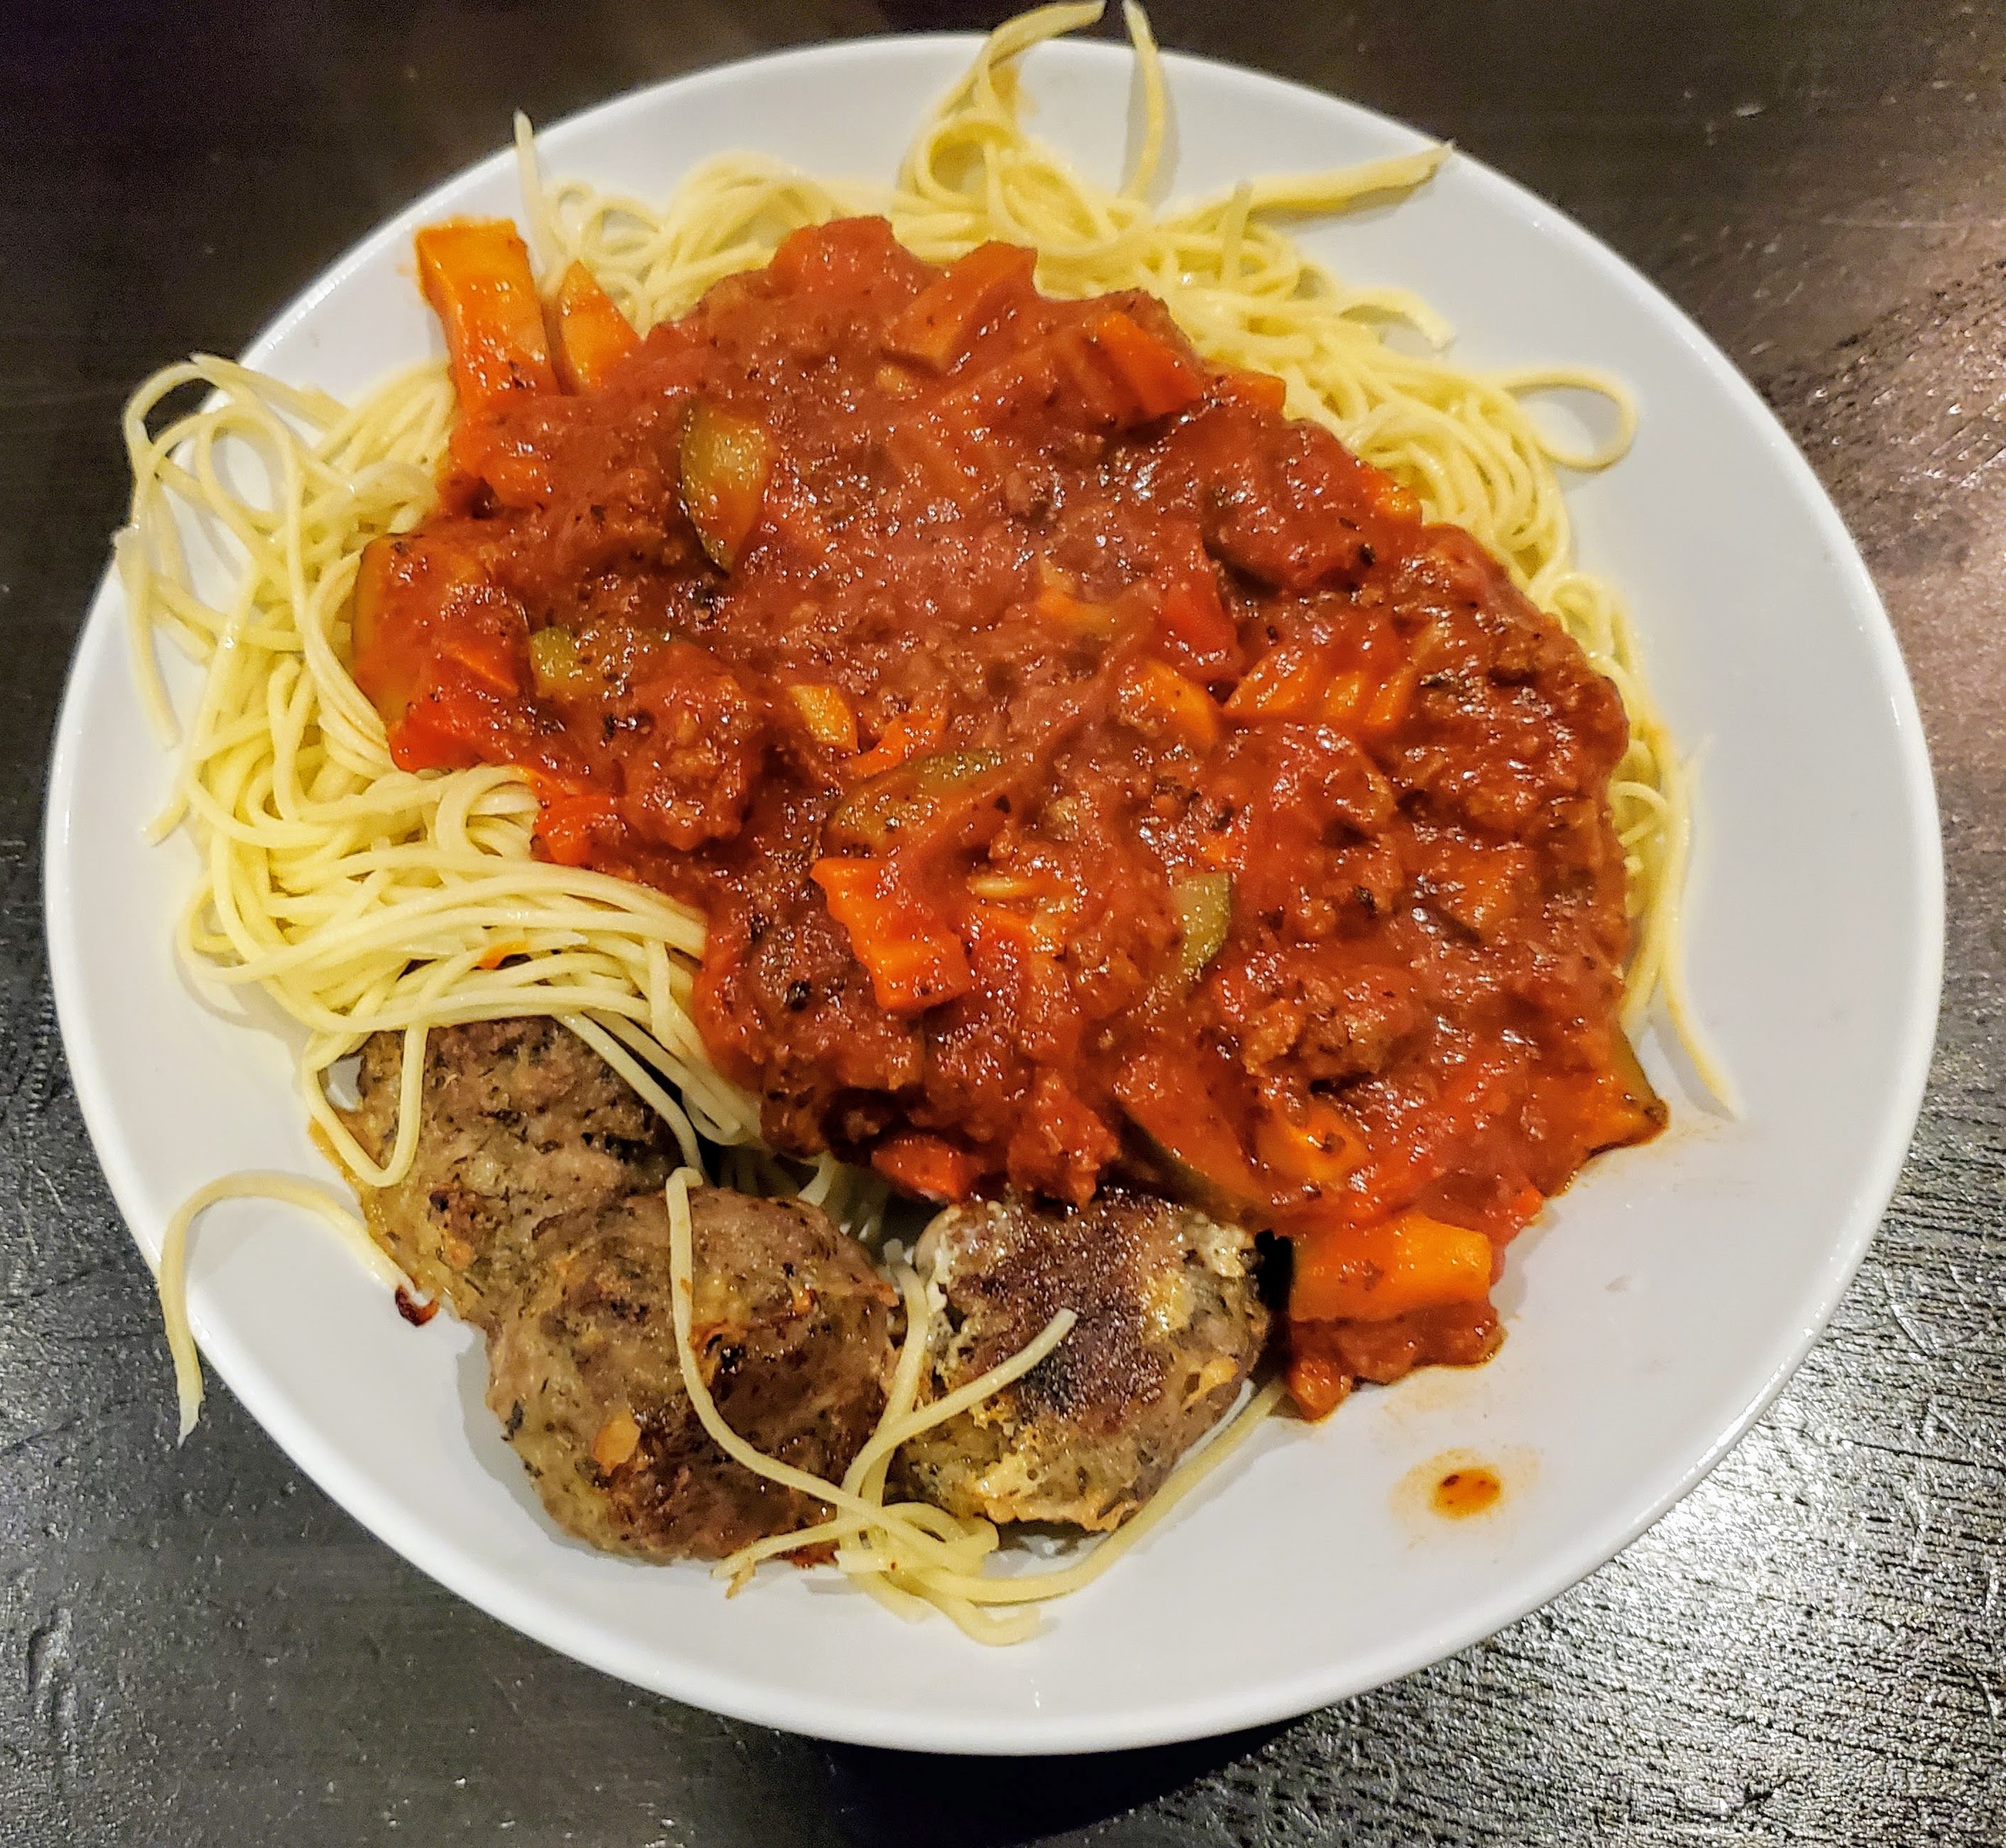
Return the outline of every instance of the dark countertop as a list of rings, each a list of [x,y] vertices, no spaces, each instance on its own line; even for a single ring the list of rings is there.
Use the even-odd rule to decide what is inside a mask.
[[[1017,1766],[914,1759],[773,1736],[635,1693],[511,1634],[424,1579],[325,1501],[219,1388],[199,1438],[175,1450],[170,1378],[149,1280],[109,1201],[68,1086],[43,959],[39,875],[42,768],[69,647],[123,505],[118,407],[145,372],[195,347],[234,352],[300,286],[382,214],[503,140],[514,105],[542,120],[676,70],[767,48],[894,27],[989,25],[988,9],[809,0],[564,5],[503,0],[171,8],[143,1],[0,13],[0,1848],[54,1843],[841,1844],[1553,1844],[2006,1840],[2006,658],[1997,642],[2006,558],[2006,10],[1940,0],[1514,7],[1407,0],[1157,6],[1163,41],[1307,79],[1447,135],[1565,208],[1662,283],[1759,383],[1807,451],[1866,551],[1909,656],[1934,752],[1949,852],[1950,959],[1934,1075],[1901,1192],[1832,1328],[1778,1403],[1707,1484],[1630,1551],[1548,1609],[1433,1670],[1285,1727],[1183,1748]]]

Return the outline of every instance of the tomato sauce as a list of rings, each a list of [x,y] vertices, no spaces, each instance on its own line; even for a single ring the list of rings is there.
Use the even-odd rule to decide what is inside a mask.
[[[938,270],[867,218],[808,230],[607,364],[589,389],[502,390],[462,417],[435,515],[367,555],[357,597],[355,667],[406,769],[498,762],[527,767],[540,797],[540,852],[653,885],[701,906],[710,924],[695,1017],[718,1066],[758,1095],[775,1146],[874,1163],[908,1192],[938,1199],[1007,1185],[1078,1203],[1116,1170],[1290,1236],[1295,1256],[1290,1379],[1307,1410],[1423,1360],[1482,1359],[1497,1339],[1487,1294],[1504,1243],[1597,1149],[1648,1137],[1663,1119],[1617,1021],[1629,928],[1607,788],[1628,736],[1616,691],[1466,533],[1426,521],[1414,497],[1315,425],[1286,416],[1279,382],[1206,365],[1146,294],[1058,303],[1036,293],[1029,253],[994,245]]]

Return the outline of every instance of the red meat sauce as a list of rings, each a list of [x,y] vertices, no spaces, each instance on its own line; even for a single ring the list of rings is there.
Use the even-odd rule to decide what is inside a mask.
[[[774,1146],[871,1162],[910,1192],[945,1199],[1007,1185],[1077,1203],[1118,1174],[1289,1235],[1295,1249],[1292,1381],[1311,1410],[1420,1361],[1482,1359],[1498,1338],[1487,1295],[1506,1242],[1596,1150],[1649,1136],[1663,1120],[1616,1018],[1629,930],[1607,787],[1628,735],[1617,692],[1468,533],[1426,521],[1413,495],[1283,407],[1278,381],[1207,365],[1145,294],[1060,303],[1035,290],[1030,253],[991,245],[941,271],[903,250],[882,220],[859,218],[795,234],[763,270],[720,282],[687,319],[656,328],[588,390],[557,389],[547,368],[462,417],[435,515],[366,556],[356,601],[356,671],[406,769],[501,762],[527,768],[541,801],[538,850],[690,900],[709,921],[695,1013],[717,1065],[757,1095]]]

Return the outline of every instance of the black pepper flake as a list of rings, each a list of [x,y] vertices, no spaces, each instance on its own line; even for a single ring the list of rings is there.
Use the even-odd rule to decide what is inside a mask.
[[[790,984],[786,992],[785,1004],[790,1012],[799,1012],[807,1008],[814,998],[811,984],[804,980],[797,980]]]

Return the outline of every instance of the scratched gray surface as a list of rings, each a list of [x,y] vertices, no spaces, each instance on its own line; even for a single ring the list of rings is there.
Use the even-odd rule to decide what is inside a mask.
[[[40,773],[69,646],[121,503],[114,414],[139,376],[195,345],[232,351],[296,288],[381,214],[502,139],[513,104],[544,118],[694,63],[843,33],[987,22],[972,9],[801,0],[660,3],[26,7],[0,5],[0,1848],[46,1843],[893,1844],[1629,1844],[2005,1840],[2006,1230],[2002,1230],[2006,667],[1997,639],[2006,573],[2006,15],[1992,5],[1593,5],[1163,4],[1165,40],[1323,84],[1445,133],[1561,204],[1659,280],[1761,383],[1814,459],[1876,570],[1916,678],[1940,776],[1950,861],[1950,964],[1937,1057],[1920,1137],[1881,1237],[1829,1334],[1771,1413],[1698,1493],[1623,1557],[1550,1608],[1436,1669],[1283,1729],[1184,1748],[1003,1769],[815,1746],[641,1697],[506,1632],[422,1579],[326,1504],[223,1394],[185,1452],[170,1443],[169,1378],[146,1280],[114,1216],[80,1125],[55,1038],[40,938]],[[1231,1613],[1192,1613],[1193,1674],[1202,1674],[1204,1629]]]

